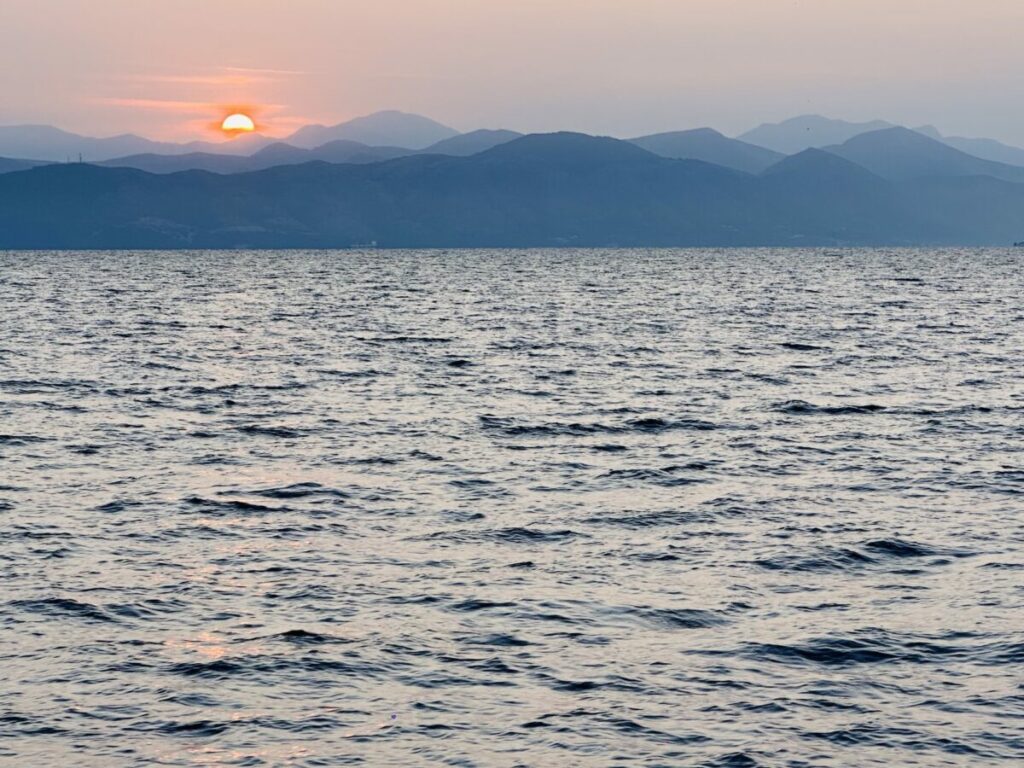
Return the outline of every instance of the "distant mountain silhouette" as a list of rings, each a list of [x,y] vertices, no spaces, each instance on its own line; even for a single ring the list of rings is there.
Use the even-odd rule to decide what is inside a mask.
[[[154,141],[130,134],[106,138],[96,138],[78,135],[48,125],[21,125],[17,126],[0,126],[0,156],[15,158],[30,158],[52,162],[77,161],[80,155],[86,162],[99,162],[120,157],[144,153],[167,154],[183,154],[193,152],[215,152],[225,154],[250,154],[271,141],[265,137],[255,134],[242,136],[234,140],[219,142],[194,142],[183,144]]]
[[[471,156],[521,137],[523,135],[514,131],[481,129],[442,140],[422,150],[425,153],[440,154],[454,156]]]
[[[233,155],[249,155],[278,141],[256,133],[243,135],[223,141],[197,141],[185,143],[160,142],[129,134],[105,138],[88,137],[45,125],[0,126],[0,156],[19,159],[28,158],[54,162],[77,161],[80,155],[86,162],[98,162],[141,155],[179,155],[199,153]],[[370,146],[399,146],[417,150],[459,135],[454,130],[422,116],[390,111],[355,119],[337,126],[307,126],[285,141],[301,149],[312,149],[339,139],[354,141]]]
[[[632,143],[655,154],[668,158],[700,160],[750,173],[759,173],[779,161],[785,155],[762,147],[729,138],[710,128],[663,133],[631,139]]]
[[[310,150],[302,149],[280,142],[269,145],[249,156],[234,156],[205,153],[192,153],[181,155],[144,154],[112,159],[99,164],[110,167],[132,168],[158,174],[163,174],[194,170],[200,170],[222,174],[258,171],[280,165],[291,165],[317,161],[333,163],[350,163],[357,164],[372,163],[412,154],[411,150],[394,147],[371,147],[357,142],[338,140]]]
[[[455,130],[422,116],[396,111],[383,111],[333,126],[313,125],[302,128],[286,139],[286,143],[302,148],[311,149],[339,139],[355,141],[372,146],[398,146],[413,149],[423,149],[440,141],[460,135]]]
[[[397,147],[376,147],[349,140],[335,140],[313,149],[302,149],[283,142],[272,143],[249,156],[230,156],[207,153],[192,153],[181,155],[146,154],[117,158],[99,163],[104,166],[133,168],[153,173],[163,174],[191,170],[203,170],[220,174],[257,171],[280,165],[292,165],[316,161],[332,163],[367,164],[417,154],[441,154],[453,156],[467,156],[481,152],[522,136],[510,131],[478,131],[447,139],[420,151]]]
[[[0,175],[0,248],[345,247],[374,240],[386,247],[681,246],[999,244],[1019,239],[1024,215],[1024,185],[978,176],[920,177],[894,183],[830,152],[811,150],[786,158],[757,176],[701,161],[665,159],[628,142],[568,133],[525,136],[469,157],[418,154],[366,165],[314,162],[225,175],[194,171],[164,175],[84,164],[56,164]]]
[[[858,164],[887,179],[896,181],[927,177],[987,176],[1014,182],[1024,182],[1024,168],[981,159],[967,154],[912,130],[896,127],[859,135],[840,145],[826,148],[830,152]]]
[[[162,144],[132,135],[124,135],[101,139],[82,136],[47,125],[18,125],[14,126],[0,126],[0,155],[18,158],[34,158],[47,161],[62,162],[71,159],[77,160],[80,154],[90,161],[109,159],[116,156],[157,150]],[[173,151],[174,145],[165,145],[166,151]]]
[[[933,126],[922,126],[914,129],[917,132],[948,145],[961,151],[979,158],[1011,165],[1024,166],[1024,148],[1007,145],[996,140],[984,138],[970,138],[950,136],[944,136]]]
[[[95,164],[115,168],[132,168],[156,174],[164,174],[192,170],[202,170],[219,174],[235,173],[258,169],[251,166],[253,160],[248,156],[227,155],[199,152],[176,155],[171,155],[147,153],[111,159]]]
[[[312,149],[303,149],[281,142],[266,147],[253,155],[252,159],[259,166],[253,170],[285,164],[295,164],[314,161],[334,163],[355,163],[360,164],[378,162],[408,155],[413,152],[409,149],[396,146],[371,146],[355,141],[341,139],[332,141]]]
[[[11,172],[27,170],[47,163],[43,161],[25,160],[0,157],[0,174]]]
[[[975,245],[1006,245],[1022,240],[1020,233],[1024,224],[1024,185],[982,176],[962,176],[964,177],[927,178],[901,183],[900,190],[905,199],[912,201],[917,216],[925,230],[930,233],[932,242]]]
[[[822,150],[812,148],[784,159],[761,174],[769,193],[764,204],[770,208],[781,204],[780,218],[792,206],[797,205],[802,213],[802,221],[809,232],[830,232],[835,241],[886,240],[903,241],[914,239],[913,228],[897,192],[888,182],[859,165]],[[798,232],[792,241],[795,245],[806,236]]]
[[[815,115],[805,115],[774,124],[766,123],[738,137],[742,141],[789,155],[798,153],[806,149],[840,144],[859,134],[894,127],[890,123],[879,121],[856,123],[833,119]]]

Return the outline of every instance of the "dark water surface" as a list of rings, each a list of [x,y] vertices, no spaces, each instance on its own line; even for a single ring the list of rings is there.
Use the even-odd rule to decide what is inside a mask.
[[[21,766],[443,765],[464,766],[964,766],[1019,763],[1024,756],[1024,259],[1022,251],[504,252],[396,253],[0,253],[0,763]]]

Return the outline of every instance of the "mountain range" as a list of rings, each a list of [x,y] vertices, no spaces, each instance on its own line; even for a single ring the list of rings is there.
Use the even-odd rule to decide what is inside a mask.
[[[894,127],[891,123],[884,121],[874,121],[857,123],[823,117],[818,115],[805,115],[786,120],[779,123],[766,123],[739,136],[739,140],[775,151],[787,155],[795,154],[811,148],[820,148],[843,143],[858,135]]]
[[[729,138],[710,128],[664,133],[630,139],[633,144],[660,156],[676,159],[695,159],[750,173],[760,173],[784,158],[784,154],[739,140]]]
[[[974,172],[960,152],[917,133],[909,148],[905,132],[884,128],[829,150],[811,149],[783,158],[757,174],[699,160],[665,158],[628,141],[567,133],[526,135],[468,156],[417,153],[378,162],[337,164],[318,161],[222,175],[197,170],[159,176],[135,169],[79,164],[53,164],[0,175],[0,248],[91,248],[346,247],[374,241],[384,247],[671,246],[1005,244],[1024,235],[1024,184]],[[865,141],[883,151],[914,151],[915,158],[883,176],[848,158],[862,152]]]
[[[0,157],[56,162],[77,161],[98,162],[144,154],[178,155],[202,153],[236,155],[250,155],[277,141],[259,134],[244,134],[235,138],[214,142],[196,141],[182,144],[156,141],[130,134],[101,138],[83,136],[45,125],[21,125],[17,126],[0,126]],[[443,140],[460,136],[459,132],[425,117],[396,111],[384,111],[331,126],[306,126],[284,139],[284,143],[302,149],[312,149],[337,140],[345,140],[375,146],[399,146],[410,149],[422,149]]]
[[[1008,243],[1024,238],[1024,165],[991,158],[1016,159],[1023,151],[990,140],[948,139],[929,126],[913,130],[880,122],[852,123],[811,116],[761,127],[736,140],[711,129],[668,132],[622,140],[568,133],[523,135],[509,130],[479,130],[461,134],[428,118],[387,111],[334,126],[311,126],[280,142],[249,134],[227,145],[203,143],[166,145],[131,136],[95,140],[48,128],[0,129],[0,152],[35,150],[35,158],[0,157],[0,248],[275,247],[343,247],[369,242],[398,246],[988,244]],[[153,150],[87,162],[53,162],[54,157],[78,145],[103,155],[128,147]],[[983,149],[983,157],[959,147]]]
[[[338,163],[365,164],[417,154],[440,154],[456,156],[469,156],[522,136],[516,132],[481,130],[448,138],[421,150],[416,150],[395,146],[375,146],[344,139],[337,139],[312,149],[302,149],[283,142],[273,143],[248,156],[231,156],[205,152],[199,152],[180,155],[144,154],[113,159],[99,163],[104,166],[134,168],[154,173],[171,173],[189,170],[204,170],[216,173],[235,173],[260,170],[279,165],[292,165],[315,161]]]
[[[333,126],[314,125],[303,127],[284,141],[299,148],[310,149],[338,140],[348,140],[370,145],[400,146],[415,150],[422,149],[442,141],[459,135],[458,131],[425,117],[398,111],[383,111]]]

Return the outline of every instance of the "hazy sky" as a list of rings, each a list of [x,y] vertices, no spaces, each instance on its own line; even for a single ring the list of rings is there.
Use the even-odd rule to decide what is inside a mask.
[[[207,138],[208,127],[227,106],[253,106],[268,133],[281,135],[306,122],[336,122],[387,107],[419,112],[461,129],[505,127],[524,131],[570,129],[624,136],[707,125],[735,134],[762,122],[812,112],[850,119],[881,118],[910,125],[933,123],[946,133],[991,136],[1024,145],[1024,1],[1015,0],[0,0],[0,124],[43,122],[98,136],[129,131],[163,139]]]

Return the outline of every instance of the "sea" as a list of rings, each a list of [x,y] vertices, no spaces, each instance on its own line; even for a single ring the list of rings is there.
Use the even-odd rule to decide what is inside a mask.
[[[21,766],[691,766],[708,768],[1022,765],[1024,740],[1024,250],[558,250],[0,253],[0,765]]]

